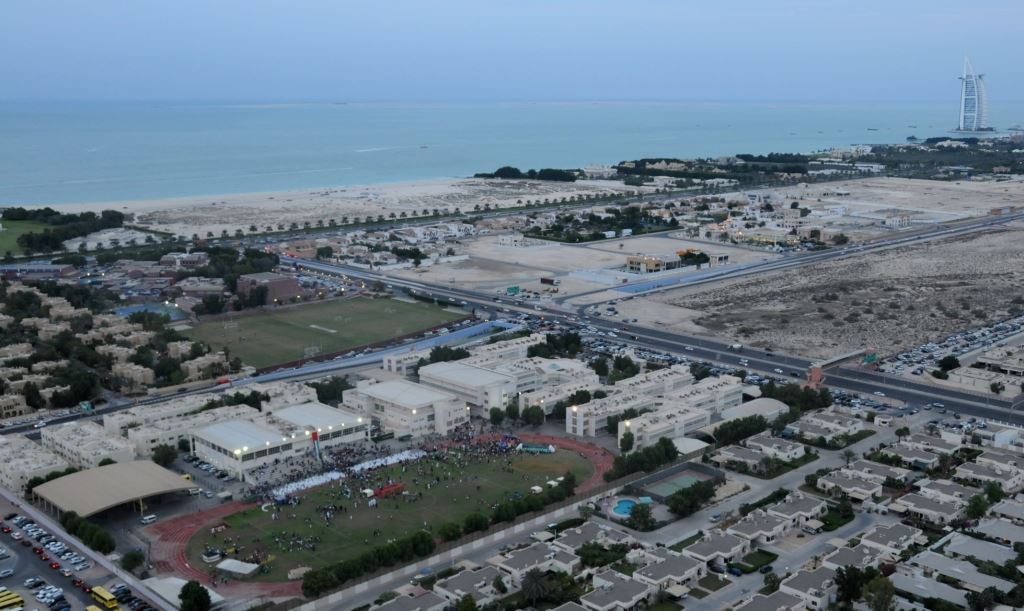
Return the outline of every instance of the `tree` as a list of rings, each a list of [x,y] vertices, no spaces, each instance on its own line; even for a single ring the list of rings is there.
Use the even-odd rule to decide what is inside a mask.
[[[26,382],[21,390],[27,405],[35,409],[40,409],[45,406],[45,402],[37,386],[34,382]]]
[[[542,409],[538,406],[531,406],[522,411],[522,419],[527,424],[536,427],[542,425],[544,421],[545,415]]]
[[[852,602],[860,598],[863,576],[863,572],[860,568],[853,566],[845,566],[839,568],[836,572],[834,579],[837,589],[837,600],[841,602]]]
[[[775,572],[769,572],[764,575],[764,580],[765,592],[763,593],[770,594],[776,592],[779,588],[781,581],[780,577]]]
[[[444,522],[438,529],[438,533],[441,538],[446,541],[453,541],[461,537],[462,533],[462,528],[458,523],[450,522]]]
[[[501,425],[505,417],[505,412],[501,409],[496,407],[490,409],[490,420],[493,426],[497,427]]]
[[[841,454],[847,466],[857,456],[853,451],[849,449],[845,449]]]
[[[165,468],[171,465],[177,456],[177,450],[172,446],[165,444],[161,444],[154,447],[152,454],[152,461]]]
[[[845,518],[849,518],[853,516],[854,512],[852,504],[849,499],[844,496],[839,502],[836,507],[836,511],[841,517]]]
[[[632,450],[635,441],[633,433],[629,431],[625,431],[620,439],[620,449],[622,453],[627,453]]]
[[[984,517],[988,510],[989,506],[985,496],[979,494],[971,497],[965,510],[965,514],[970,518],[975,520]]]
[[[133,571],[143,563],[145,559],[144,555],[139,551],[131,551],[122,556],[121,565],[123,569],[130,572]]]
[[[182,611],[209,611],[212,607],[209,592],[200,584],[194,580],[189,580],[181,589],[178,597],[181,602],[178,608]]]
[[[463,532],[468,534],[473,532],[485,530],[491,525],[488,519],[483,513],[476,512],[466,516],[463,522]]]
[[[97,466],[105,466],[109,465],[114,464],[117,462],[108,456],[97,463]]]
[[[892,602],[895,595],[895,589],[891,581],[887,578],[882,576],[878,576],[867,583],[863,588],[862,592],[864,599],[871,611],[889,611],[892,606]]]
[[[520,416],[520,411],[518,406],[514,400],[508,404],[505,411],[508,419],[513,422],[518,421]]]
[[[985,494],[989,502],[993,504],[999,502],[1004,498],[1005,494],[1000,483],[996,482],[988,482],[984,488]]]
[[[498,592],[502,594],[507,593],[508,589],[505,583],[500,574],[495,576],[494,580],[492,582],[492,587]]]
[[[895,430],[895,434],[899,440],[910,435],[910,431],[908,427],[902,427]]]
[[[477,611],[478,607],[475,600],[471,594],[465,594],[458,602],[455,606],[455,611]]]
[[[648,531],[653,529],[656,525],[656,521],[653,516],[651,506],[647,504],[636,504],[631,508],[628,523],[631,528],[642,531]]]
[[[971,592],[966,593],[966,599],[969,611],[984,611],[994,607],[999,597],[1000,591],[991,586],[979,593]]]
[[[937,365],[942,372],[946,372],[960,367],[960,363],[957,357],[953,355],[947,355],[938,361]]]
[[[527,600],[534,604],[548,594],[548,589],[544,574],[540,570],[533,568],[526,572],[521,579],[521,589],[523,594]]]

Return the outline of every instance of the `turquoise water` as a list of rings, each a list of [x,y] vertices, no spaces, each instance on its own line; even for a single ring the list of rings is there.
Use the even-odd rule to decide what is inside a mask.
[[[956,92],[948,104],[873,105],[746,103],[382,103],[259,105],[192,103],[0,103],[0,204],[55,204],[283,190],[459,177],[509,164],[524,167],[577,167],[645,156],[714,156],[744,152],[805,151],[861,143],[901,142],[911,134],[921,137],[943,134],[956,123]],[[1024,122],[1024,104],[992,106],[992,124],[1002,126]]]
[[[637,501],[626,499],[620,499],[612,509],[612,512],[623,517],[629,517],[633,508],[637,505]]]

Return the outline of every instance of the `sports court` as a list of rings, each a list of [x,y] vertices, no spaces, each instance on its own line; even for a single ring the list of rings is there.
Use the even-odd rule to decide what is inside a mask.
[[[713,479],[711,475],[691,469],[686,470],[670,475],[660,480],[649,483],[641,489],[654,499],[664,499],[676,492],[689,487],[698,481]]]

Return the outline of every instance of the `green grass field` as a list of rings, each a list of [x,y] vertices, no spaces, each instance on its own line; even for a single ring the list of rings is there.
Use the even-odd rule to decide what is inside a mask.
[[[223,549],[227,537],[242,548],[238,557],[243,560],[254,548],[273,556],[269,572],[254,577],[262,581],[284,581],[290,569],[302,566],[316,568],[355,557],[367,550],[386,543],[388,539],[407,536],[427,525],[436,533],[441,523],[462,521],[467,515],[479,511],[489,516],[491,506],[515,493],[530,494],[529,489],[572,470],[578,483],[588,480],[594,472],[591,463],[574,452],[560,450],[550,455],[516,455],[512,457],[512,470],[507,470],[504,460],[488,463],[472,462],[461,468],[449,463],[434,462],[434,476],[450,473],[452,478],[428,489],[424,477],[409,469],[405,472],[398,466],[376,472],[404,485],[411,495],[382,501],[378,508],[370,508],[360,499],[358,509],[342,495],[341,485],[337,483],[300,494],[301,504],[282,507],[281,518],[275,521],[259,507],[230,516],[225,521],[229,528],[216,536],[202,530],[187,544],[187,556],[193,567],[209,567],[200,559],[206,545]],[[319,536],[321,540],[315,551],[282,548],[273,538],[284,532],[295,533],[303,537]],[[349,511],[337,513],[328,527],[315,507],[329,504],[344,504]],[[411,503],[409,498],[422,492],[423,497]],[[357,496],[358,482],[352,482],[353,493]]]
[[[240,357],[244,363],[257,367],[266,367],[303,358],[308,347],[317,346],[322,354],[332,353],[410,333],[458,319],[460,315],[432,304],[384,299],[357,298],[288,306],[254,315],[233,317],[230,324],[223,319],[203,322],[185,332],[191,339],[203,341],[218,350],[227,347],[232,355]]]
[[[0,221],[3,229],[0,233],[0,257],[9,252],[15,254],[19,254],[21,250],[17,243],[17,238],[22,234],[34,231],[41,231],[48,226],[44,223],[29,221]]]

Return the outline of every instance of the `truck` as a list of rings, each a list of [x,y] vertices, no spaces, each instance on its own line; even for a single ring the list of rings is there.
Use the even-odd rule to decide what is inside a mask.
[[[560,279],[553,278],[549,277],[542,277],[540,280],[541,284],[557,286],[560,285]]]
[[[738,343],[733,343],[728,346],[729,350],[736,351],[741,351],[742,349],[742,344]]]

